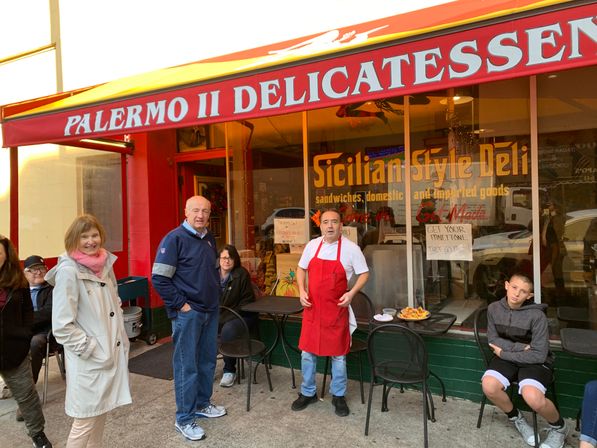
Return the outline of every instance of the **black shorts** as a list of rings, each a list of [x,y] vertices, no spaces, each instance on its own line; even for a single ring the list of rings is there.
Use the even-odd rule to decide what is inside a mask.
[[[490,363],[486,375],[490,375],[495,377],[503,383],[505,389],[514,381],[521,385],[532,384],[536,382],[543,386],[543,393],[547,389],[548,385],[552,383],[554,378],[553,368],[548,364],[518,364],[504,360],[498,357],[494,357]],[[491,373],[490,371],[498,372],[502,376],[510,383],[504,384],[503,379]]]

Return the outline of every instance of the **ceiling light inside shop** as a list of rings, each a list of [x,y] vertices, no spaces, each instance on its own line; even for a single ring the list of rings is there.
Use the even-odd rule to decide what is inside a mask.
[[[443,98],[439,101],[441,105],[446,105],[448,104],[448,100],[451,99],[453,103],[453,104],[457,105],[464,104],[471,102],[474,98],[472,96],[462,95],[456,95],[450,98],[446,97],[447,98]]]

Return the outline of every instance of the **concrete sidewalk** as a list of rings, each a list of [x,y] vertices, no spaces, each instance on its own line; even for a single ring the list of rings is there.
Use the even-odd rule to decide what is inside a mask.
[[[246,411],[246,382],[228,389],[218,387],[222,364],[219,360],[213,399],[214,403],[226,406],[229,415],[216,419],[204,419],[200,422],[207,435],[206,439],[196,442],[187,441],[174,427],[175,410],[172,381],[162,380],[131,373],[133,404],[109,412],[104,439],[104,447],[159,448],[194,446],[219,447],[282,447],[286,448],[326,446],[331,447],[423,447],[422,398],[420,392],[410,391],[401,394],[396,390],[390,394],[389,402],[390,412],[380,413],[381,387],[375,387],[369,436],[364,435],[366,407],[360,400],[358,382],[350,381],[347,399],[351,412],[349,416],[341,418],[334,414],[330,396],[300,412],[291,412],[290,405],[297,395],[299,389],[291,389],[290,369],[276,366],[271,370],[274,392],[269,392],[263,366],[258,369],[258,384],[253,386],[250,412]],[[479,405],[466,400],[450,398],[444,404],[439,396],[434,396],[437,422],[428,424],[430,446],[444,448],[514,448],[527,446],[503,414],[491,406],[487,406],[481,429],[476,428]],[[58,372],[56,360],[52,359],[47,403],[44,408],[47,436],[56,448],[64,447],[72,420],[63,413],[65,386]],[[0,448],[31,447],[31,440],[26,436],[24,424],[15,421],[16,404],[13,399],[0,400]],[[578,447],[578,436],[572,420],[567,420],[570,429],[566,446]],[[141,341],[131,343],[131,356],[135,356],[151,348]],[[540,419],[540,429],[547,424]],[[296,379],[300,384],[300,370]],[[41,380],[38,388],[41,397]]]

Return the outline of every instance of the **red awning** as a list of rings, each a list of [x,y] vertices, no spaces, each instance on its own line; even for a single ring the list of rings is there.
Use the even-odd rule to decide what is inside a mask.
[[[2,128],[5,147],[50,142],[60,142],[259,117],[434,90],[595,64],[597,60],[597,5],[593,2],[542,0],[463,0],[269,46],[126,78],[78,92],[47,103],[47,99],[7,106],[2,109]]]

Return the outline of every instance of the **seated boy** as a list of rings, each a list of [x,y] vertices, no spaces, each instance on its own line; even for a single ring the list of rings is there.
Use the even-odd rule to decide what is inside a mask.
[[[505,283],[506,297],[489,305],[487,330],[488,342],[495,355],[482,378],[482,387],[486,397],[505,413],[528,445],[534,446],[534,431],[511,401],[506,391],[512,381],[518,381],[519,392],[529,407],[551,424],[547,435],[539,448],[560,448],[564,446],[567,430],[565,423],[554,404],[545,396],[546,388],[553,380],[553,357],[549,349],[549,338],[547,318],[545,312],[547,305],[533,303],[533,282],[523,274],[515,274]]]

